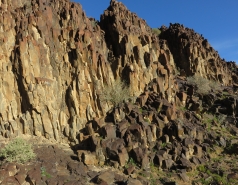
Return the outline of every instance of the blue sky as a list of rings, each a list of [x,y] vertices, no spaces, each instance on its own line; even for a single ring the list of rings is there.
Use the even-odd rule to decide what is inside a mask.
[[[204,36],[209,42],[215,50],[217,50],[221,57],[228,61],[234,61],[238,62],[238,0],[201,0],[197,1],[193,0],[162,0],[164,1],[154,0],[118,0],[124,4],[129,10],[135,13],[140,17],[146,20],[149,26],[156,29],[162,25],[169,26],[169,23],[179,23],[185,26],[193,29]],[[81,4],[88,17],[93,17],[98,20],[105,9],[109,6],[110,0],[71,0]]]

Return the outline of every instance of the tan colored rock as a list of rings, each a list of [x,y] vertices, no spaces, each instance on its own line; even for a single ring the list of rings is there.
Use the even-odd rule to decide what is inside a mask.
[[[103,182],[109,185],[112,184],[113,184],[114,180],[114,175],[115,177],[114,173],[107,171],[103,172],[102,171],[102,175],[101,173],[97,178],[97,183],[103,183]]]
[[[9,173],[4,169],[1,169],[0,172],[0,184],[5,178],[9,177]]]
[[[14,176],[18,171],[18,170],[15,164],[11,164],[7,166],[6,171],[8,172],[8,176]]]
[[[139,180],[130,178],[127,182],[127,185],[142,185],[142,184]]]
[[[1,134],[7,137],[11,137],[18,132],[17,134],[43,135],[47,138],[52,138],[59,141],[70,140],[77,143],[77,139],[78,131],[83,128],[87,121],[104,114],[109,106],[100,106],[101,102],[98,99],[99,90],[105,82],[114,80],[110,65],[107,61],[107,48],[103,37],[103,33],[98,26],[92,28],[92,23],[86,16],[79,4],[73,4],[68,1],[55,1],[50,4],[48,2],[36,4],[31,2],[34,0],[26,0],[16,3],[12,0],[3,3],[3,8],[8,10],[2,12],[0,24],[3,29],[0,32],[0,38],[3,42],[0,47],[0,76],[4,75],[0,83],[0,110],[2,117],[0,121]],[[13,129],[7,131],[2,125],[8,122],[15,123]],[[16,9],[27,5],[28,9]],[[96,89],[96,81],[100,83]],[[101,78],[95,74],[102,74]]]
[[[0,26],[0,134],[8,138],[23,134],[42,136],[49,139],[76,144],[83,140],[82,130],[89,121],[93,121],[89,127],[89,134],[96,132],[105,125],[104,118],[111,105],[101,101],[100,96],[105,85],[112,84],[118,77],[126,81],[130,86],[132,98],[140,96],[138,102],[143,106],[148,98],[148,89],[159,93],[160,98],[164,98],[170,103],[175,103],[178,85],[174,81],[174,76],[177,72],[176,67],[184,70],[186,74],[199,74],[207,78],[216,80],[227,85],[237,81],[235,72],[231,72],[230,68],[236,68],[235,63],[225,63],[205,40],[192,31],[178,25],[171,26],[165,33],[169,32],[169,38],[171,29],[188,35],[189,39],[176,40],[182,49],[190,42],[190,47],[182,53],[188,53],[187,57],[178,54],[170,45],[172,41],[168,39],[166,34],[158,38],[144,20],[128,10],[122,3],[112,0],[109,7],[104,13],[99,24],[93,19],[88,19],[80,4],[73,3],[68,0],[41,1],[37,3],[33,0],[9,0],[0,2],[1,9]],[[162,115],[163,124],[176,119],[174,107],[167,109],[166,115]],[[118,110],[115,120],[122,121],[125,115]],[[153,137],[148,139],[152,142],[156,140],[156,130],[152,127]],[[190,134],[197,138],[196,130],[192,130]],[[178,63],[183,56],[185,60],[179,65]],[[184,104],[185,95],[183,94],[181,100]],[[144,136],[147,132],[140,132]],[[145,94],[141,95],[146,89]],[[113,133],[110,138],[114,137]]]
[[[98,158],[97,160],[96,155],[88,151],[83,151],[82,154],[82,159],[84,163],[84,164],[89,165],[98,165]]]
[[[10,177],[5,178],[2,182],[1,184],[14,185],[19,185],[19,183],[15,177],[14,176],[10,176]]]

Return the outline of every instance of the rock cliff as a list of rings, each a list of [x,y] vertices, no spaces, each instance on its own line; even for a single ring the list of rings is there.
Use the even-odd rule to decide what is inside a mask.
[[[162,32],[160,36],[161,39],[165,39],[167,42],[170,50],[173,55],[176,65],[181,71],[181,72],[187,76],[198,75],[208,79],[218,81],[226,85],[230,85],[233,83],[237,83],[237,72],[234,73],[234,68],[236,71],[236,66],[235,62],[227,62],[223,59],[221,59],[217,51],[215,51],[209,43],[207,39],[206,39],[201,35],[197,33],[192,29],[187,28],[180,24],[176,23],[177,24],[170,24],[169,29],[164,26],[160,28]]]
[[[128,10],[122,3],[112,0],[99,21],[87,17],[83,11],[81,5],[67,0],[0,0],[0,167],[0,184],[107,184],[143,185],[148,184],[238,184],[237,171],[238,160],[236,156],[238,149],[238,102],[237,98],[238,78],[238,70],[235,62],[225,62],[201,35],[179,24],[172,24],[167,28],[163,26],[158,30],[151,29],[144,20]],[[10,161],[2,148],[8,150],[9,142],[16,136],[20,136],[33,145],[36,157],[28,163],[20,164]],[[125,82],[130,88],[123,91],[132,98],[125,101],[106,102],[103,96],[118,83]],[[121,86],[114,91],[114,97],[121,95],[123,90]],[[19,146],[9,147],[18,154],[17,148],[24,148]],[[24,157],[27,152],[22,152]]]
[[[17,3],[13,1],[1,1],[1,18],[0,22],[1,28],[0,36],[1,40],[0,54],[1,62],[0,123],[1,135],[9,137],[23,133],[27,134],[42,135],[48,138],[53,138],[60,141],[64,139],[76,142],[78,134],[86,122],[94,117],[99,117],[105,114],[110,105],[103,105],[99,98],[100,90],[106,84],[110,84],[117,78],[122,78],[132,85],[131,95],[137,96],[143,91],[146,85],[154,80],[155,90],[161,92],[162,96],[172,101],[175,90],[173,90],[174,83],[172,73],[173,58],[168,49],[162,50],[159,46],[159,40],[151,31],[144,21],[128,10],[120,3],[112,1],[110,7],[105,12],[100,23],[102,30],[95,19],[87,18],[80,5],[66,0],[55,1],[39,0],[25,0]]]
[[[177,67],[184,71],[185,75],[199,74],[209,79],[216,80],[225,84],[237,83],[236,65],[232,63],[227,63],[219,58],[219,56],[201,36],[187,28],[176,24],[163,29],[160,37],[154,34],[145,21],[129,11],[121,2],[111,1],[110,5],[101,17],[100,22],[86,16],[80,4],[73,3],[68,0],[22,0],[18,1],[10,0],[6,1],[0,0],[0,7],[0,102],[0,131],[1,135],[8,138],[22,134],[42,136],[60,141],[70,141],[78,144],[80,133],[86,123],[95,118],[104,116],[111,106],[100,99],[100,95],[104,86],[112,84],[118,78],[126,81],[131,87],[131,96],[136,98],[145,90],[151,89],[159,94],[160,98],[166,99],[171,103],[176,103],[177,84],[174,79]]]

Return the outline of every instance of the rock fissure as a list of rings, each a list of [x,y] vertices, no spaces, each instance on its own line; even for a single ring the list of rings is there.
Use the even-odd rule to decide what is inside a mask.
[[[40,163],[37,167],[31,168],[24,177],[19,177],[16,172],[16,166],[4,166],[12,170],[0,170],[0,175],[9,171],[15,175],[4,175],[8,178],[0,178],[0,183],[6,183],[17,180],[19,184],[29,183],[36,184],[43,181],[52,184],[55,179],[64,179],[64,176],[73,175],[76,184],[85,183],[89,178],[91,183],[114,184],[118,181],[122,184],[145,184],[150,181],[158,184],[166,179],[152,179],[155,168],[167,172],[176,171],[179,178],[187,182],[189,178],[186,174],[207,162],[211,161],[212,155],[208,152],[216,147],[223,147],[225,153],[234,153],[236,146],[234,139],[238,133],[237,124],[237,100],[236,93],[238,85],[237,68],[235,62],[225,62],[204,37],[193,30],[177,23],[159,28],[161,34],[154,33],[144,20],[128,10],[122,3],[112,0],[109,6],[101,16],[100,21],[87,17],[80,4],[73,3],[68,0],[21,0],[17,2],[13,0],[0,1],[0,119],[0,135],[6,138],[12,138],[23,135],[29,135],[50,140],[54,140],[60,143],[69,143],[77,154],[72,158],[77,158],[80,162],[67,159],[67,164],[58,164],[64,160],[58,155],[59,150],[56,146],[42,147],[50,157],[50,151],[54,153],[54,164],[50,162],[50,158],[43,156],[40,148],[36,149]],[[130,100],[119,103],[113,107],[112,102],[103,100],[102,96],[107,86],[112,86],[118,80],[124,81],[130,88]],[[103,165],[112,166],[116,169],[124,169],[125,173],[121,176],[116,171],[109,179],[107,171],[101,169]],[[189,81],[189,76],[199,77],[201,81],[210,80],[206,87],[199,81],[193,82]],[[91,170],[86,166],[96,165],[101,170]],[[82,180],[77,179],[77,175],[81,175],[86,178]],[[232,173],[228,178],[235,178]],[[40,178],[36,173],[45,176]],[[46,177],[52,176],[52,181]],[[19,171],[24,171],[21,166]]]

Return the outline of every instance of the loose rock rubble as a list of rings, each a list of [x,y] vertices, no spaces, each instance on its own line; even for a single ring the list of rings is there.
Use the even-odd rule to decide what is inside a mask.
[[[160,27],[160,35],[154,33],[144,20],[128,10],[122,3],[112,0],[99,21],[87,17],[80,4],[73,3],[68,0],[22,0],[18,2],[14,0],[0,1],[0,116],[0,136],[5,138],[0,142],[0,149],[6,145],[5,141],[18,136],[22,137],[31,136],[27,141],[33,144],[37,158],[26,164],[8,163],[4,158],[0,158],[0,185],[15,184],[21,185],[54,184],[95,184],[108,185],[121,184],[125,185],[190,184],[238,184],[237,156],[238,142],[238,110],[237,105],[238,71],[235,62],[226,62],[210,45],[207,40],[195,31],[177,23]],[[105,86],[119,79],[124,80],[130,87],[131,100],[122,102],[114,107],[100,98]],[[214,81],[217,87],[204,94],[197,91],[199,87],[188,82],[187,77],[195,75]],[[44,142],[37,141],[40,137]]]

